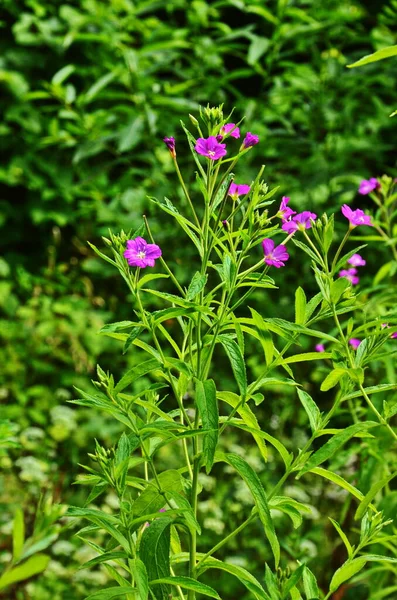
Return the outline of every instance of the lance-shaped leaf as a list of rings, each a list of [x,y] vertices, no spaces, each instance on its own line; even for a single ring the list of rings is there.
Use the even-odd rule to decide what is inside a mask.
[[[278,566],[280,558],[280,546],[276,535],[267,500],[265,491],[258,476],[249,464],[242,457],[232,454],[226,454],[225,459],[239,474],[248,486],[254,499],[261,520],[267,537],[271,546],[275,560],[276,567]]]
[[[346,581],[350,579],[361,570],[365,565],[367,561],[363,558],[357,558],[352,560],[345,563],[337,570],[332,578],[330,585],[330,591],[334,592]]]
[[[213,380],[208,380],[204,382],[196,379],[196,401],[201,417],[203,428],[209,431],[203,435],[203,453],[204,463],[206,467],[207,475],[210,471],[214,461],[214,457],[218,440],[219,431],[219,415],[215,384]]]
[[[175,470],[168,470],[158,475],[158,480],[162,489],[160,491],[155,481],[151,481],[135,501],[132,508],[134,517],[138,517],[146,514],[153,513],[161,509],[166,503],[163,493],[169,491],[179,492],[183,489],[182,478],[179,472]]]
[[[85,600],[111,600],[111,599],[123,596],[125,597],[126,594],[133,594],[137,598],[138,598],[137,594],[138,590],[131,587],[123,586],[115,586],[117,587],[112,587],[100,590],[92,594],[85,598]]]
[[[214,558],[215,557],[207,557],[205,560],[200,566],[198,570],[198,576],[209,569],[216,569],[225,571],[236,577],[258,600],[270,600],[270,598],[263,588],[259,581],[244,568],[233,564],[224,562]]]
[[[115,387],[114,391],[116,394],[123,391],[129,385],[142,376],[156,369],[160,368],[160,363],[155,359],[150,359],[134,367],[127,372],[121,379]]]
[[[304,290],[300,287],[298,287],[295,293],[295,323],[304,325],[306,320],[306,307],[307,303],[306,296]]]
[[[129,565],[137,587],[139,600],[147,600],[149,592],[149,587],[147,571],[144,563],[138,558],[130,561]]]
[[[166,578],[170,577],[170,528],[173,521],[167,517],[162,517],[152,522],[150,526],[144,530],[141,541],[139,551],[139,556],[145,565],[147,571],[149,582],[158,579]],[[156,600],[169,600],[169,585],[165,583],[154,586],[153,590]]]
[[[341,446],[354,436],[357,432],[365,431],[380,424],[370,421],[363,423],[358,423],[347,428],[334,436],[323,446],[311,456],[300,472],[299,477],[303,474],[318,466],[333,456]]]
[[[383,478],[372,486],[364,498],[361,502],[354,516],[355,520],[361,519],[364,515],[368,507],[379,491],[394,478],[397,474],[396,472]]]
[[[222,334],[217,337],[223,346],[231,364],[233,372],[243,400],[245,399],[247,391],[247,380],[245,363],[243,355],[241,350],[233,338],[229,335]]]
[[[193,277],[189,285],[186,295],[186,300],[193,301],[196,296],[204,289],[208,276],[209,275],[202,275],[198,270]]]
[[[321,414],[316,404],[309,394],[303,390],[297,388],[297,392],[300,400],[308,416],[312,432],[316,431],[320,425],[321,419]]]
[[[192,590],[200,594],[214,598],[217,600],[222,600],[218,594],[213,588],[194,579],[187,577],[181,576],[176,577],[166,577],[155,580],[150,582],[150,587],[154,586],[155,593],[157,588],[158,584],[165,585],[163,584],[177,586],[181,587],[185,589]]]

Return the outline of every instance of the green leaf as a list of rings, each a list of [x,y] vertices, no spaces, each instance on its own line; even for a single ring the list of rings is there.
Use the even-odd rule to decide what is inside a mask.
[[[333,357],[331,352],[315,352],[311,352],[303,353],[291,356],[284,359],[278,363],[282,365],[287,364],[291,364],[299,362],[304,362],[314,360],[322,360]]]
[[[238,395],[231,392],[218,392],[217,397],[226,402],[234,408],[239,407],[237,412],[248,427],[265,461],[267,461],[267,449],[262,437],[264,437],[255,415],[252,411],[248,404],[242,405],[240,397]],[[288,458],[288,452],[282,447],[285,451]]]
[[[202,275],[198,270],[193,277],[189,285],[186,295],[186,300],[193,301],[196,296],[203,290],[205,286],[207,281],[208,275]]]
[[[164,577],[150,582],[151,587],[155,585],[164,584],[168,585],[179,586],[185,589],[192,590],[196,592],[215,599],[220,600],[220,597],[214,589],[209,586],[189,577],[178,576],[176,577]]]
[[[101,90],[107,86],[118,74],[118,70],[114,70],[107,73],[94,83],[86,92],[83,97],[83,104],[87,104],[93,100]]]
[[[351,559],[353,554],[353,549],[346,535],[343,531],[340,526],[335,520],[330,517],[328,517],[329,519],[332,523],[339,534],[341,538],[344,543],[348,553],[348,558]]]
[[[397,389],[397,383],[390,384],[380,384],[376,386],[372,386],[370,387],[364,388],[365,393],[368,395],[376,393],[382,393],[386,391],[393,390]],[[342,397],[344,400],[350,399],[363,396],[361,390],[359,390]]]
[[[60,85],[75,71],[76,67],[73,65],[66,65],[58,71],[57,71],[53,77],[52,76],[51,83],[54,85]]]
[[[235,284],[236,266],[231,257],[229,253],[225,253],[223,260],[222,271],[227,291],[229,291],[233,288]]]
[[[245,569],[239,566],[221,561],[212,557],[207,557],[204,562],[200,566],[198,570],[198,576],[209,569],[217,569],[225,571],[233,575],[251,592],[260,600],[271,600],[263,589],[259,581]]]
[[[356,520],[361,519],[364,515],[368,507],[371,502],[382,488],[387,484],[395,477],[397,476],[397,472],[396,472],[383,478],[379,481],[372,485],[370,489],[361,502],[356,511],[354,518]]]
[[[136,597],[137,589],[131,587],[123,586],[115,586],[117,587],[112,587],[101,590],[93,593],[84,599],[87,600],[110,600],[117,597],[121,596],[125,596],[127,594],[134,594]]]
[[[36,554],[21,564],[4,573],[0,578],[0,590],[1,590],[12,584],[28,579],[44,571],[46,568],[50,560],[50,556],[42,554]]]
[[[317,467],[310,470],[310,472],[316,474],[325,478],[331,481],[340,487],[341,487],[347,491],[359,500],[363,500],[364,496],[359,490],[349,483],[342,478],[341,476],[334,473],[321,467]]]
[[[125,354],[128,350],[131,345],[134,341],[139,335],[143,328],[139,327],[134,327],[131,331],[128,337],[125,342],[122,353]]]
[[[238,456],[233,454],[226,454],[225,459],[239,474],[248,486],[254,499],[261,520],[267,537],[272,549],[275,561],[276,567],[278,566],[280,558],[280,548],[270,513],[264,488],[258,476],[252,468],[245,460]]]
[[[159,490],[155,481],[150,481],[145,489],[134,502],[132,510],[135,518],[150,513],[154,513],[164,507],[166,503],[163,495]],[[158,480],[160,484],[162,492],[171,491],[180,492],[183,488],[182,477],[178,471],[172,469],[158,474]]]
[[[141,289],[145,284],[150,282],[151,281],[163,278],[169,278],[169,274],[157,273],[150,273],[148,274],[143,276],[138,282],[138,289]]]
[[[304,325],[306,320],[306,306],[307,302],[306,297],[304,290],[300,287],[298,287],[295,293],[295,323]]]
[[[223,346],[231,364],[233,372],[243,400],[245,400],[247,391],[247,380],[245,362],[240,348],[230,335],[221,334],[217,337]]]
[[[255,327],[259,335],[260,340],[263,348],[267,365],[271,364],[273,358],[274,352],[274,346],[271,334],[270,333],[262,316],[255,310],[250,307],[250,309]]]
[[[13,562],[16,563],[21,556],[23,548],[25,536],[24,515],[22,510],[19,507],[16,511],[13,524],[13,535],[12,533],[13,541]]]
[[[308,600],[315,600],[319,599],[320,595],[318,587],[316,578],[309,568],[305,564],[305,568],[303,574],[303,583],[304,591]]]
[[[170,577],[170,528],[173,520],[164,516],[152,522],[150,526],[144,530],[141,541],[139,551],[139,556],[146,567],[149,581]],[[156,600],[169,600],[169,588],[168,584],[156,585],[154,593]]]
[[[208,380],[204,382],[196,380],[196,401],[201,417],[203,428],[210,430],[203,436],[203,449],[202,451],[207,474],[210,472],[213,464],[219,433],[219,415],[215,384],[213,380]]]
[[[135,326],[137,324],[131,321],[119,321],[121,322],[110,323],[105,325],[100,329],[99,333],[112,332],[116,332],[124,329],[128,329]]]
[[[112,561],[122,559],[126,559],[128,558],[126,553],[121,551],[113,551],[111,552],[106,552],[88,561],[79,567],[79,570],[86,569],[108,561]]]
[[[397,45],[392,45],[379,50],[374,53],[367,55],[363,57],[357,61],[347,66],[349,68],[353,68],[362,66],[370,63],[379,61],[393,56],[397,56]]]
[[[361,431],[365,431],[371,428],[379,425],[379,423],[368,421],[362,423],[358,423],[348,427],[346,429],[335,435],[323,446],[311,456],[300,472],[299,476],[311,470],[330,458],[336,453],[339,448],[356,434]]]
[[[308,393],[301,389],[297,388],[297,392],[300,400],[308,416],[311,428],[313,433],[319,428],[321,421],[321,414],[316,404]]]
[[[300,580],[302,578],[304,569],[306,565],[302,564],[295,570],[291,576],[285,583],[283,586],[282,591],[282,599],[285,600],[290,592],[296,585]]]
[[[335,386],[339,381],[342,377],[348,373],[347,369],[343,368],[336,368],[331,371],[323,381],[320,387],[321,391],[327,391]]]
[[[345,277],[341,277],[331,283],[331,288],[330,293],[331,299],[336,305],[344,293],[351,285],[350,281]]]
[[[268,49],[271,41],[267,38],[258,36],[251,34],[251,38],[252,40],[248,50],[247,62],[250,66],[255,65],[262,56]]]
[[[371,554],[367,555],[364,555],[360,558],[364,559],[369,562],[381,562],[392,563],[396,564],[397,562],[397,558],[395,557],[391,557],[380,555],[376,555]]]
[[[115,387],[114,391],[116,394],[123,391],[127,387],[139,378],[148,373],[161,367],[160,363],[155,359],[150,359],[134,367],[127,372],[121,379]]]
[[[346,581],[352,578],[356,574],[363,569],[367,561],[362,558],[357,558],[347,562],[337,570],[332,578],[330,585],[330,591],[334,592]]]
[[[138,596],[139,600],[148,600],[149,588],[148,577],[145,565],[139,558],[130,561],[129,564],[132,574],[135,580],[138,591]]]

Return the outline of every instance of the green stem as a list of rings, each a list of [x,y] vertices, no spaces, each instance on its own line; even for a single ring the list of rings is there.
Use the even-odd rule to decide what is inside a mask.
[[[331,273],[333,273],[338,261],[341,252],[351,233],[352,229],[350,226],[344,237],[336,253],[332,263],[331,269]]]
[[[174,157],[174,163],[178,178],[182,187],[183,191],[191,209],[196,224],[200,229],[200,224],[196,213],[192,202],[184,181],[178,165],[176,157]]]

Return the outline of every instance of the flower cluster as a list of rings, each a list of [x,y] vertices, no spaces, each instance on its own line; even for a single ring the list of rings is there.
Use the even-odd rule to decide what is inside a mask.
[[[227,123],[220,128],[220,133],[216,136],[210,136],[207,138],[198,138],[196,142],[195,149],[197,153],[211,160],[217,160],[227,154],[226,144],[222,143],[224,137],[229,136],[236,139],[240,138],[240,130],[235,123]],[[259,143],[259,137],[251,132],[247,132],[241,146],[240,151],[247,149]]]
[[[360,183],[358,191],[361,195],[367,195],[373,191],[381,187],[379,181],[375,178],[371,178],[368,180],[362,180]]]
[[[352,257],[347,260],[348,264],[352,265],[351,267],[346,269],[342,269],[339,273],[339,277],[345,277],[350,281],[352,285],[357,285],[359,282],[358,271],[356,267],[362,266],[366,266],[366,261],[357,253],[352,255]]]

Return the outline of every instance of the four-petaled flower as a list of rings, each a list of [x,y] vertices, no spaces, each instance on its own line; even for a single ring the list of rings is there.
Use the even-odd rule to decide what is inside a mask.
[[[316,344],[315,347],[315,351],[318,352],[323,352],[325,351],[325,347],[324,344]]]
[[[248,148],[253,146],[259,143],[259,138],[257,135],[250,133],[252,132],[247,132],[243,142],[243,149]]]
[[[240,197],[239,196],[248,194],[250,190],[250,186],[249,186],[245,184],[240,185],[232,183],[231,184],[228,191],[228,195],[232,197],[235,201],[236,200]]]
[[[379,188],[381,186],[380,185],[379,181],[375,178],[371,178],[368,180],[362,180],[360,183],[358,191],[361,195],[366,195],[370,193],[374,190]]]
[[[175,158],[176,157],[175,144],[175,138],[173,137],[166,137],[162,139],[169,150],[171,155],[171,156]]]
[[[231,131],[230,136],[236,138],[236,139],[240,138],[240,129],[233,123],[228,123],[221,127],[220,132],[220,133],[222,137],[226,135]]]
[[[226,144],[219,143],[215,136],[211,136],[207,138],[198,138],[196,144],[195,148],[196,152],[212,160],[216,160],[226,155]]]
[[[351,228],[361,225],[373,226],[370,216],[365,214],[361,209],[352,210],[347,204],[344,204],[341,209],[343,215],[349,220]]]
[[[353,254],[346,262],[354,267],[364,266],[366,265],[366,261],[358,254]]]
[[[348,279],[352,284],[353,285],[355,285],[359,283],[359,277],[355,274],[357,274],[357,269],[355,268],[350,268],[348,269],[344,269],[339,272],[339,277],[344,277]]]
[[[283,220],[284,221],[288,219],[293,215],[297,213],[294,211],[290,208],[287,206],[289,202],[290,198],[283,195],[277,216]]]
[[[352,338],[349,340],[349,344],[355,349],[357,349],[361,343],[361,340],[356,338]]]
[[[312,226],[311,220],[312,221],[316,220],[317,216],[316,214],[309,211],[304,211],[296,215],[291,219],[283,222],[282,229],[290,234],[298,230],[310,229]]]
[[[286,246],[280,245],[275,247],[275,242],[271,239],[264,239],[262,242],[263,249],[265,257],[264,258],[266,264],[278,268],[285,266],[285,262],[289,259],[289,254],[287,253]]]
[[[149,244],[141,237],[136,237],[135,239],[127,241],[127,248],[124,253],[124,256],[130,266],[144,268],[148,266],[153,267],[155,264],[155,260],[159,258],[162,254],[162,252],[159,246],[155,244]]]

